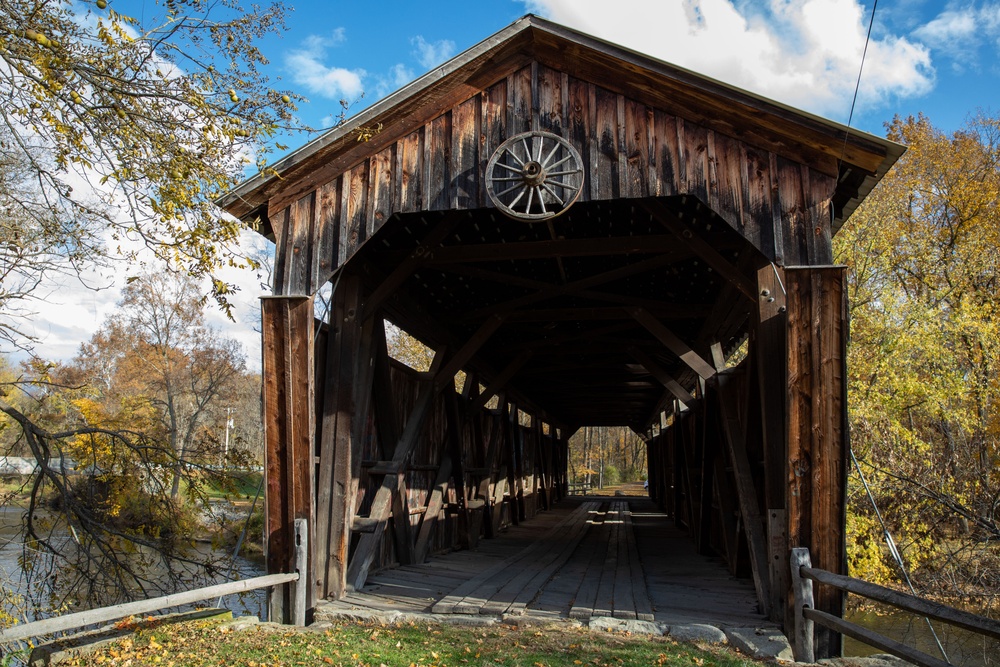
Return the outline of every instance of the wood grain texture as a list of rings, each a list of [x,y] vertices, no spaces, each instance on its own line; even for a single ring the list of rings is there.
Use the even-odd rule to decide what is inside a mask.
[[[788,400],[789,418],[787,509],[789,547],[809,547],[813,566],[838,574],[846,574],[845,514],[847,449],[846,410],[846,303],[844,267],[785,269],[788,294]],[[844,600],[842,593],[834,589],[822,588],[816,591],[816,608],[830,614],[842,616]],[[816,658],[839,655],[840,640],[836,633],[817,628]]]

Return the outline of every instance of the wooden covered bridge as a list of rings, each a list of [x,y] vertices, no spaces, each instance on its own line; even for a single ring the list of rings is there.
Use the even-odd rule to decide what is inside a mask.
[[[903,148],[528,15],[273,165],[278,175],[252,178],[223,200],[227,211],[258,224],[277,244],[273,294],[263,300],[268,571],[291,571],[294,519],[309,520],[309,605],[360,590],[371,574],[391,564],[417,564],[444,550],[481,548],[511,524],[524,524],[566,496],[568,437],[583,425],[627,425],[647,441],[651,498],[693,541],[692,553],[721,555],[732,572],[752,578],[759,612],[781,623],[789,603],[788,549],[808,546],[818,567],[844,572],[846,297],[843,267],[831,266],[833,234],[901,153]],[[436,351],[430,371],[416,373],[388,357],[383,319],[388,319]],[[817,607],[840,614],[843,601],[835,595],[817,600]],[[288,596],[274,595],[272,611],[288,614]],[[536,548],[524,562],[548,558],[559,549]],[[568,524],[540,533],[570,539]],[[837,653],[836,637],[825,638],[819,652]],[[624,543],[624,563],[642,559]]]

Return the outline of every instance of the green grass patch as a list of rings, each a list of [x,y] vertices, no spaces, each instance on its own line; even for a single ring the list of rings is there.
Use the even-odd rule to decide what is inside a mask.
[[[246,500],[251,500],[255,497],[263,473],[257,472],[241,472],[228,475],[224,478],[213,478],[204,480],[200,486],[200,490],[207,497],[211,499]]]
[[[398,626],[344,623],[323,631],[300,632],[264,627],[238,632],[226,632],[225,627],[205,621],[144,629],[70,665],[159,665],[167,667],[250,667],[308,665],[351,667],[461,667],[468,665],[487,667],[617,667],[625,665],[646,665],[657,667],[743,667],[759,663],[725,649],[705,649],[660,637],[634,636],[617,633],[596,633],[553,625],[542,629],[517,629],[509,625],[480,628],[446,625],[413,624]]]

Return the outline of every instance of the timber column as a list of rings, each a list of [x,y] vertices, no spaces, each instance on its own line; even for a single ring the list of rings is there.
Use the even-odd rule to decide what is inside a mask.
[[[849,441],[846,392],[846,347],[848,328],[845,266],[786,268],[788,331],[788,470],[786,494],[789,548],[808,547],[814,567],[840,574],[847,574],[845,530],[846,524],[846,466]],[[840,656],[842,651],[840,635],[817,625],[815,629],[815,654],[817,659]],[[816,589],[815,608],[837,616],[843,616],[844,595],[830,586]]]
[[[262,297],[262,360],[266,498],[265,505],[265,555],[268,574],[295,571],[295,519],[307,519],[311,539],[313,531],[313,446],[315,430],[313,338],[313,299],[310,295]],[[307,586],[306,609],[313,607],[311,576],[309,571],[301,573],[299,582],[272,589],[269,595],[269,617],[272,622],[292,623],[292,586]],[[311,557],[307,568],[314,567]]]

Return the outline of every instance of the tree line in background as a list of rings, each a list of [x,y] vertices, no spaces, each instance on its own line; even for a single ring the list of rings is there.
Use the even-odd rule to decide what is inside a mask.
[[[646,479],[647,470],[645,441],[631,429],[621,426],[611,426],[591,427],[581,427],[570,439],[569,464],[568,476],[571,484],[578,489],[597,489],[628,482],[642,481]]]
[[[202,294],[191,277],[151,273],[127,285],[118,306],[71,361],[51,364],[37,358],[17,368],[2,366],[4,417],[0,422],[0,450],[5,457],[22,457],[37,466],[32,475],[8,475],[1,503],[25,508],[23,571],[36,598],[30,601],[35,608],[58,608],[80,600],[92,604],[170,591],[175,584],[212,572],[217,556],[191,549],[194,537],[212,532],[205,527],[209,496],[238,491],[238,479],[259,467],[263,452],[260,419],[260,375],[247,370],[241,346],[205,325]]]
[[[851,473],[849,488],[849,560],[854,575],[873,581],[900,584],[903,576],[884,535],[889,532],[917,589],[925,594],[964,599],[981,609],[995,607],[1000,589],[1000,298],[1000,118],[981,115],[950,136],[939,131],[924,117],[895,119],[888,127],[888,137],[909,146],[906,153],[835,237],[836,261],[848,265],[851,332],[848,361],[851,443],[859,465]],[[858,471],[871,489],[870,499]]]
[[[32,458],[40,467],[17,496],[26,500],[24,566],[46,562],[40,573],[59,578],[62,601],[151,594],[204,563],[184,548],[204,479],[219,478],[229,464],[249,466],[260,457],[259,378],[247,371],[239,346],[205,326],[202,309],[207,295],[226,308],[231,289],[219,269],[258,264],[237,246],[243,223],[218,215],[212,200],[243,177],[246,164],[264,165],[262,153],[278,133],[295,126],[293,93],[271,89],[261,70],[260,38],[281,31],[284,8],[180,0],[150,5],[141,20],[116,12],[107,2],[0,2],[0,77],[8,94],[0,97],[0,342],[30,350],[31,303],[46,296],[43,286],[54,273],[87,280],[89,268],[119,263],[130,276],[118,309],[71,361],[60,365],[36,359],[19,368],[0,357],[0,441],[4,455]],[[948,136],[922,117],[893,120],[887,134],[910,148],[834,239],[837,261],[848,265],[852,334],[849,352],[850,432],[858,464],[849,485],[849,557],[854,575],[898,585],[901,575],[895,551],[923,594],[960,597],[987,608],[1000,592],[1000,410],[1000,299],[1000,120],[983,114]],[[604,427],[583,429],[573,436],[569,473],[576,484],[642,478],[645,450],[633,432]],[[172,270],[134,271],[141,250]],[[427,351],[402,345],[397,356],[426,360]],[[88,474],[69,476],[59,459],[68,458]]]

